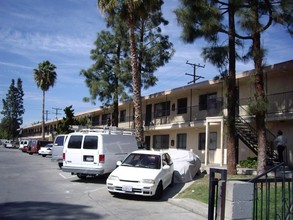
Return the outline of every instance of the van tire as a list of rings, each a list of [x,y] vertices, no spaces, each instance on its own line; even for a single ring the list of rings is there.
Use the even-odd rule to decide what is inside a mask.
[[[59,168],[62,169],[63,163],[58,163]]]
[[[86,179],[87,175],[85,174],[77,173],[77,177],[80,179]]]

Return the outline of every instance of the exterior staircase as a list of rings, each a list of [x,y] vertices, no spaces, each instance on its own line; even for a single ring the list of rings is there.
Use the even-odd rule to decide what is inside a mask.
[[[239,138],[254,154],[258,155],[258,141],[257,132],[255,128],[253,126],[240,116],[235,117],[235,122],[236,132]],[[266,129],[266,133],[267,157],[268,162],[272,162],[277,159],[277,155],[276,153],[273,149],[273,142],[275,138],[275,137],[270,131]]]

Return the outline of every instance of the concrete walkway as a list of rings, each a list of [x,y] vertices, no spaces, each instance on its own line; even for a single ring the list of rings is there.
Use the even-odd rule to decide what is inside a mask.
[[[185,183],[183,186],[175,185],[174,188],[178,190],[176,194],[171,198],[168,199],[168,202],[172,204],[194,213],[198,215],[198,220],[204,219],[203,220],[208,218],[208,204],[206,204],[196,200],[188,198],[176,198],[178,194],[179,194],[182,192],[195,182],[197,180],[193,180],[193,181]],[[179,190],[177,189],[180,188]]]

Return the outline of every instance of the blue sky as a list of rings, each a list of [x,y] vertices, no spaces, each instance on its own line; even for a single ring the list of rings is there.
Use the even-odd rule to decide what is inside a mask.
[[[79,74],[81,70],[89,68],[93,62],[90,58],[90,50],[94,48],[94,43],[98,32],[105,29],[104,20],[97,8],[96,0],[0,0],[0,97],[1,101],[0,107],[2,111],[2,99],[5,99],[11,80],[21,78],[23,82],[25,114],[23,116],[24,122],[23,126],[29,125],[34,122],[41,121],[42,101],[42,91],[37,87],[33,77],[33,69],[37,68],[38,64],[46,60],[56,65],[57,79],[55,86],[46,92],[46,110],[50,113],[47,118],[52,121],[56,116],[56,108],[60,109],[58,119],[64,115],[63,108],[72,105],[76,114],[95,109],[101,106],[83,102],[82,98],[90,95],[83,79]],[[203,76],[205,81],[212,78],[219,73],[210,63],[205,63],[200,55],[204,42],[200,41],[193,44],[185,44],[180,39],[181,28],[177,24],[173,11],[178,4],[178,0],[165,0],[163,11],[165,18],[170,22],[168,26],[163,28],[163,33],[169,35],[171,41],[174,45],[176,51],[171,61],[155,73],[159,80],[156,86],[142,92],[142,96],[186,85],[193,79],[184,73],[193,73],[192,67],[186,64],[187,59],[190,63],[205,65],[205,68],[197,68],[197,74]],[[274,27],[263,35],[262,44],[268,48],[266,63],[271,64],[292,60],[293,40],[281,27]],[[244,64],[240,62],[237,66],[237,72],[253,69],[252,63]]]

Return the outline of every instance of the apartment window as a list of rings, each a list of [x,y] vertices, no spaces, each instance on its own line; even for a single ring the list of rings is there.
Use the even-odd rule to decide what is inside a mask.
[[[126,120],[126,110],[121,110],[120,113],[120,122],[125,122]]]
[[[186,133],[181,133],[183,134],[177,134],[177,149],[186,149],[187,136]]]
[[[156,149],[168,149],[169,147],[169,135],[154,135],[153,140],[153,148]]]
[[[155,117],[159,117],[168,116],[170,115],[170,101],[166,101],[168,102],[163,102],[155,104],[154,107],[154,113]]]
[[[99,115],[92,117],[92,124],[93,126],[100,125],[100,115]]]
[[[177,110],[177,114],[183,114],[187,113],[187,98],[180,98],[182,99],[178,99],[177,102],[178,109]]]
[[[209,135],[209,141],[208,146],[209,150],[216,150],[217,146],[217,133],[215,132],[210,132]],[[205,150],[206,137],[206,133],[199,133],[199,138],[198,149],[201,150]]]
[[[215,109],[217,104],[217,93],[209,93],[211,94],[207,94],[201,95],[199,97],[199,110],[204,110]]]
[[[103,114],[102,117],[102,125],[107,125],[108,121],[109,123],[110,118],[110,114]]]

